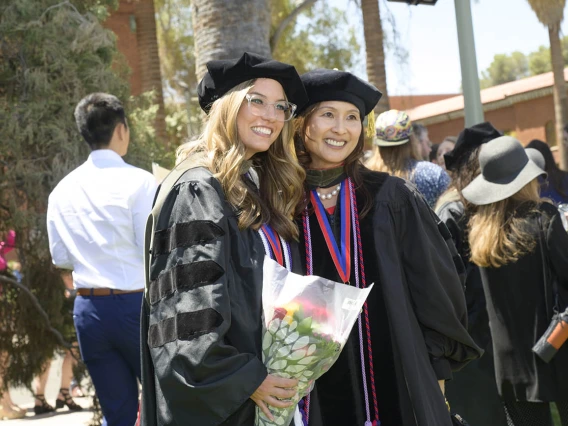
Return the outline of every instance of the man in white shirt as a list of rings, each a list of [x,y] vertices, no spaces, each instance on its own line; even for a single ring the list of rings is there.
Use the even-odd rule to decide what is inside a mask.
[[[132,426],[136,420],[138,401],[138,389],[137,378],[140,379],[140,346],[139,331],[140,311],[144,285],[143,248],[146,221],[151,208],[156,189],[156,181],[150,173],[125,163],[121,157],[127,153],[130,136],[123,106],[115,96],[102,93],[94,93],[82,99],[75,109],[75,117],[79,131],[92,150],[86,162],[67,175],[50,194],[47,215],[47,224],[51,255],[55,265],[66,272],[72,271],[72,281],[67,279],[77,291],[74,309],[74,320],[82,357],[89,371],[99,399],[104,417],[103,426]]]

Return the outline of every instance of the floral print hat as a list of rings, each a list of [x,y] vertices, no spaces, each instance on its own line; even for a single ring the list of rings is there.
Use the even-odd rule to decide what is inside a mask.
[[[377,118],[375,126],[376,131],[376,135],[373,142],[376,146],[385,147],[398,146],[409,142],[412,131],[412,123],[407,113],[403,111],[399,111],[393,109],[380,114]]]

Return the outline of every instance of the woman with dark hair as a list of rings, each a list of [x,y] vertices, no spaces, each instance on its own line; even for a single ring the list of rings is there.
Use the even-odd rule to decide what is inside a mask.
[[[541,188],[540,196],[544,198],[547,198],[553,201],[556,205],[564,203],[568,203],[568,172],[562,171],[556,164],[552,153],[548,144],[542,141],[535,139],[530,142],[526,147],[538,150],[543,156],[545,160],[545,170],[548,175],[548,179],[540,178]]]
[[[197,425],[202,426],[253,426],[255,422],[255,404],[271,419],[270,407],[288,407],[291,403],[285,400],[296,394],[297,381],[269,374],[262,361],[262,274],[265,251],[290,268],[291,258],[287,242],[298,238],[298,231],[293,219],[295,210],[302,197],[298,190],[305,175],[294,154],[292,120],[296,107],[308,102],[305,91],[295,67],[249,53],[237,59],[212,61],[207,64],[207,72],[198,87],[200,105],[208,114],[200,138],[178,148],[178,165],[162,184],[146,229],[145,249],[147,281],[142,313],[142,381],[141,426]]]
[[[480,351],[466,331],[466,306],[455,262],[463,269],[452,245],[446,245],[447,230],[437,219],[417,190],[402,179],[369,170],[361,164],[364,145],[363,119],[372,112],[381,95],[376,88],[347,72],[332,70],[315,70],[301,76],[310,101],[297,120],[295,140],[298,159],[306,169],[306,205],[300,223],[300,245],[307,274],[317,275],[348,285],[363,287],[375,283],[358,322],[338,360],[316,383],[316,392],[304,402],[305,426],[367,426],[380,424],[384,426],[448,426],[452,424],[443,396],[444,381],[451,378],[452,372],[480,355]]]
[[[547,364],[532,351],[533,346],[546,331],[552,317],[552,284],[546,277],[555,276],[558,284],[558,298],[565,303],[568,299],[568,235],[562,227],[560,216],[556,208],[539,197],[537,178],[544,173],[527,155],[521,144],[514,138],[503,136],[482,145],[479,156],[481,174],[462,190],[463,197],[477,207],[468,222],[468,236],[471,253],[471,261],[480,267],[481,278],[486,298],[494,353],[497,387],[505,409],[509,426],[552,426],[549,402],[555,402],[561,415],[563,425],[568,425],[568,345],[561,347],[553,360]]]
[[[475,208],[463,198],[462,191],[480,172],[478,156],[482,145],[503,135],[489,123],[484,122],[465,129],[459,135],[454,149],[444,156],[447,169],[452,181],[449,188],[439,199],[435,209],[436,213],[449,229],[458,252],[463,259],[466,269],[465,295],[468,313],[468,330],[473,339],[485,352],[481,358],[470,363],[462,370],[454,374],[453,380],[446,386],[446,395],[452,408],[473,425],[494,426],[506,426],[507,424],[504,411],[496,388],[492,346],[485,298],[479,268],[471,262],[467,233],[467,221]]]
[[[433,144],[431,148],[431,150],[429,154],[429,161],[435,164],[438,164],[437,159],[437,155],[440,144]]]

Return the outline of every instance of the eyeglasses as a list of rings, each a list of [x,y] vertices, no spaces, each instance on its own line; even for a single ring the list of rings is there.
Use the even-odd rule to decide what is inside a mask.
[[[245,97],[247,98],[249,111],[256,116],[262,117],[268,114],[271,106],[274,111],[274,116],[277,121],[285,122],[288,121],[294,117],[294,113],[297,107],[295,104],[285,101],[281,101],[271,104],[266,102],[264,98],[258,95],[248,94]]]

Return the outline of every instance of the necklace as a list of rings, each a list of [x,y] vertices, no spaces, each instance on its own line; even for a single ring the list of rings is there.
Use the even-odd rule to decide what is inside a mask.
[[[319,198],[323,200],[330,199],[338,194],[341,188],[341,184],[342,183],[338,184],[332,192],[327,194],[323,194],[318,191],[316,191],[317,194]]]

